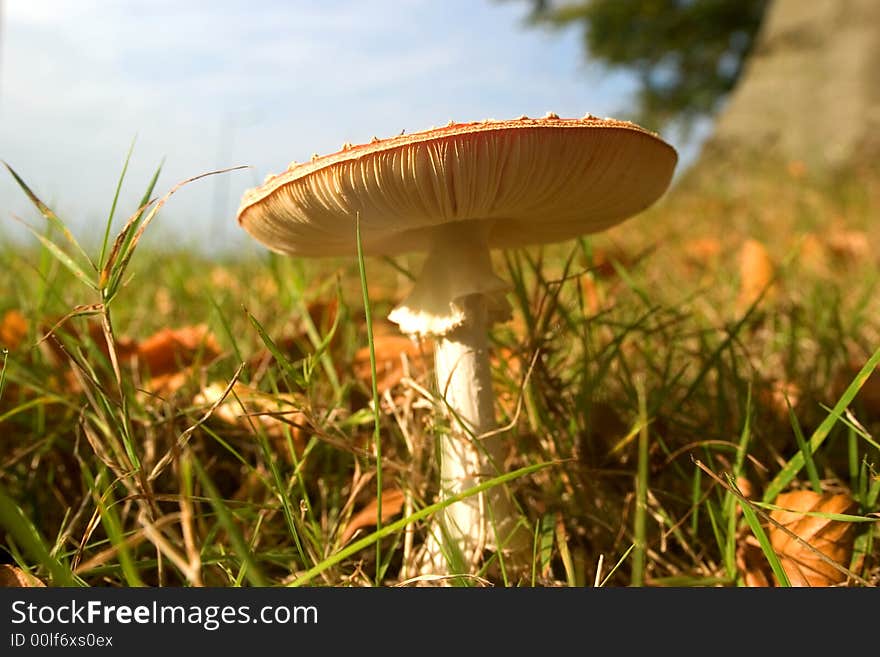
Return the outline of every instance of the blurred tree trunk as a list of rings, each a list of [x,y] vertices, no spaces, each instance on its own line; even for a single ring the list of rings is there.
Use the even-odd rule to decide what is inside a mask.
[[[755,162],[755,157],[783,162],[801,162],[812,172],[825,173],[869,166],[880,157],[880,0],[774,0],[770,6],[742,75],[717,119],[714,133],[708,140],[693,172],[704,175],[722,163]]]

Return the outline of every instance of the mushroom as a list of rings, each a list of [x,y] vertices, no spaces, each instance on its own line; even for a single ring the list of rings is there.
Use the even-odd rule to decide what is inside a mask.
[[[418,251],[428,254],[410,295],[388,315],[406,335],[435,338],[435,370],[439,398],[444,401],[451,429],[439,438],[441,501],[502,473],[508,444],[496,425],[489,356],[489,330],[493,323],[508,320],[511,309],[505,297],[509,286],[493,272],[490,250],[556,242],[603,230],[647,208],[666,192],[677,161],[676,150],[657,136],[630,122],[592,117],[566,120],[550,113],[543,118],[458,123],[354,146],[347,144],[339,152],[296,165],[244,194],[237,221],[251,236],[272,250],[295,256],[348,256],[356,253],[355,219],[359,216],[364,255],[396,255]],[[477,566],[484,549],[499,551],[511,568],[527,566],[532,554],[532,533],[520,521],[509,492],[501,485],[449,505],[439,514],[426,541],[422,561],[422,572],[447,573]]]

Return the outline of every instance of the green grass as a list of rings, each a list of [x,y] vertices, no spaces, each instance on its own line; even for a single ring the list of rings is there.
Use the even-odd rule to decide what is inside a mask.
[[[0,315],[16,309],[27,322],[22,339],[4,332],[0,395],[0,555],[50,583],[100,586],[297,585],[367,586],[411,583],[417,552],[438,506],[433,437],[448,426],[431,402],[430,368],[411,367],[411,378],[382,394],[377,357],[383,336],[395,333],[382,317],[406,292],[417,259],[308,261],[276,256],[212,259],[191,252],[146,248],[141,239],[175,189],[151,205],[159,171],[127,222],[118,228],[118,188],[105,227],[79,238],[19,180],[36,207],[31,246],[0,245]],[[876,585],[880,578],[877,523],[864,520],[879,511],[880,410],[865,389],[880,358],[880,276],[876,254],[837,252],[831,230],[861,231],[876,245],[880,185],[834,189],[805,181],[769,180],[746,195],[729,186],[685,193],[608,233],[559,245],[497,254],[497,271],[511,282],[514,319],[493,329],[498,421],[509,428],[509,473],[482,486],[510,485],[535,536],[533,568],[513,582],[491,555],[480,571],[453,583],[550,586],[736,586],[744,583],[736,552],[751,535],[779,581],[786,580],[768,539],[768,512],[777,494],[793,488],[852,493],[858,512],[835,520],[855,523],[857,535],[849,585]],[[149,370],[134,365],[127,346],[163,330],[205,323],[219,346],[219,357],[201,344],[173,387],[157,388]],[[736,250],[747,236],[762,240],[778,266],[771,290],[746,308],[737,304],[740,281]],[[372,501],[381,514],[384,490],[404,490],[404,511],[341,541],[349,521]],[[808,233],[830,246],[819,264],[797,251]],[[688,243],[696,237],[718,239],[720,253],[696,259]],[[368,346],[371,377],[355,376],[354,355]],[[209,402],[198,396],[212,383],[225,394]],[[248,395],[255,389],[268,401],[258,409]]]

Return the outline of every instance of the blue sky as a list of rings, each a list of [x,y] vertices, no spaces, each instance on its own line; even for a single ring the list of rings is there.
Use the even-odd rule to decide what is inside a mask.
[[[337,150],[343,142],[360,142],[444,123],[555,112],[562,116],[617,115],[626,109],[634,84],[630,76],[585,63],[576,30],[554,32],[525,26],[526,3],[490,0],[1,0],[4,8],[0,69],[0,153],[86,241],[99,239],[126,151],[133,138],[137,139],[121,207],[122,216],[132,210],[155,166],[164,156],[166,164],[157,191],[198,173],[225,166],[250,165],[251,169],[197,182],[173,197],[158,220],[158,234],[220,247],[247,243],[233,219],[241,192],[292,161]],[[2,171],[0,185],[0,235],[10,236],[11,212],[37,222],[22,195]]]

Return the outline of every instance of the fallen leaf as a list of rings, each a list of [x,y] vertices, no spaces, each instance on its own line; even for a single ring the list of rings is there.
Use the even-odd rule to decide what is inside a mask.
[[[775,270],[773,263],[765,247],[757,240],[749,239],[742,246],[739,255],[740,287],[736,304],[738,311],[742,312],[752,305],[763,294],[765,299],[772,294],[771,283],[773,279]]]
[[[202,363],[210,362],[220,355],[221,350],[217,341],[206,325],[201,324],[177,329],[163,329],[137,345],[137,357],[140,369],[149,373],[152,378],[174,372],[178,372],[191,365],[198,359]]]
[[[127,361],[132,357],[137,354],[138,346],[135,341],[127,337],[114,336],[114,344],[117,357],[121,363]],[[88,322],[88,333],[89,337],[99,348],[105,357],[109,357],[109,351],[103,327],[100,322],[92,320]]]
[[[28,328],[28,322],[19,310],[11,309],[5,312],[0,322],[0,346],[8,349],[12,351],[18,348],[22,341],[27,336]]]
[[[85,333],[78,328],[74,316],[66,317],[43,321],[39,325],[39,332],[42,337],[37,344],[46,362],[61,371],[57,381],[70,392],[81,392],[81,384],[71,366],[69,349],[76,344],[86,349],[91,342],[105,357],[109,359],[109,351],[101,322],[93,319],[85,319]],[[115,336],[114,343],[118,362],[124,366],[136,355],[137,345],[135,341],[125,337]]]
[[[150,396],[161,398],[167,398],[185,386],[191,379],[193,374],[191,368],[185,368],[180,371],[168,373],[153,377],[149,377],[142,385],[142,389],[148,392]]]
[[[827,273],[829,266],[828,250],[821,239],[813,233],[807,233],[800,241],[798,254],[800,265],[808,271],[816,273]]]
[[[804,514],[810,512],[829,514],[849,514],[857,507],[851,496],[844,494],[821,494],[810,491],[795,491],[781,494],[776,498],[775,505],[784,509],[771,511],[770,517],[789,530],[829,559],[844,567],[848,567],[852,556],[855,533],[855,523]],[[846,580],[846,575],[776,525],[770,525],[769,534],[772,547],[780,557],[781,564],[793,586],[819,587],[840,584]]]
[[[168,396],[179,390],[191,380],[194,363],[208,364],[220,355],[220,345],[204,323],[175,329],[166,328],[159,331],[142,342],[134,344],[128,351],[144,377],[143,388],[155,395]]]
[[[739,537],[736,548],[735,557],[737,568],[743,578],[743,582],[746,587],[769,587],[773,586],[772,572],[760,546],[752,535]]]
[[[408,337],[400,335],[381,335],[373,337],[376,362],[377,386],[380,395],[397,385],[406,374],[403,357],[405,356],[412,375],[428,370],[433,349],[429,341],[416,342]],[[354,354],[353,365],[355,377],[369,389],[372,385],[370,354],[368,346],[360,349]]]
[[[736,477],[736,486],[745,499],[752,499],[754,496],[754,487],[749,479],[741,475]]]
[[[352,517],[342,534],[341,541],[343,545],[349,541],[359,529],[376,525],[377,513],[377,500],[374,498]],[[384,489],[382,493],[382,523],[386,522],[399,513],[403,508],[405,497],[404,491],[397,489]]]
[[[597,285],[594,277],[592,273],[588,273],[581,277],[581,287],[583,292],[586,308],[591,315],[597,315],[601,309],[602,303]]]
[[[741,475],[736,477],[736,487],[740,492],[744,498],[748,500],[753,499],[754,495],[754,487],[749,479]],[[743,539],[750,540],[754,536],[749,532],[743,532],[737,539],[738,550]],[[741,505],[736,505],[734,512],[737,518],[741,517],[743,512]],[[764,560],[764,564],[767,565],[766,560]]]
[[[865,259],[870,255],[871,251],[870,243],[867,234],[861,231],[843,229],[838,227],[831,230],[827,237],[828,248],[835,257],[848,263]]]
[[[495,390],[496,401],[508,416],[515,414],[517,405],[521,397],[520,385],[525,374],[522,360],[519,353],[515,349],[505,346],[500,346],[490,350],[490,362],[492,370],[501,372],[501,379],[506,383]]]
[[[621,249],[616,247],[609,249],[597,248],[593,250],[590,270],[597,278],[608,278],[616,276],[615,262],[625,268],[632,264],[632,259]]]
[[[301,411],[302,405],[293,395],[284,393],[275,395],[266,393],[241,383],[236,383],[230,392],[214,411],[213,417],[250,432],[260,429],[272,440],[278,452],[289,457],[285,442],[286,430],[289,430],[297,453],[301,454],[306,444],[308,420],[305,414]],[[227,386],[220,383],[212,383],[194,397],[193,404],[209,407],[217,403],[221,398]]]
[[[758,400],[762,406],[768,408],[779,421],[786,422],[790,421],[789,404],[793,410],[798,407],[802,395],[802,391],[799,385],[792,381],[774,380],[759,384],[757,391]]]
[[[46,586],[43,582],[36,577],[15,566],[7,564],[0,564],[0,588],[9,588],[18,587],[37,588]]]
[[[720,255],[722,250],[721,242],[717,238],[711,237],[704,237],[689,240],[684,243],[683,250],[685,259],[690,265],[701,267],[706,267],[715,263]]]
[[[45,321],[40,324],[40,332],[46,336],[46,340],[41,340],[39,344],[48,360],[58,366],[68,363],[68,356],[63,344],[62,338],[84,346],[89,340],[108,358],[109,353],[103,327],[100,321],[93,319],[86,320],[86,330],[84,335],[77,327],[73,317],[69,316],[59,320]],[[114,335],[114,343],[117,357],[120,362],[126,362],[137,353],[138,346],[136,342],[130,338]]]
[[[175,329],[167,328],[161,330],[141,342],[125,336],[113,335],[113,342],[117,361],[121,367],[133,367],[141,373],[140,386],[151,393],[161,395],[170,394],[184,385],[192,376],[192,365],[198,362],[204,364],[210,363],[220,355],[220,345],[204,323]],[[39,346],[47,361],[59,368],[69,367],[69,356],[64,343],[68,341],[82,345],[91,342],[108,359],[109,351],[102,322],[92,319],[86,322],[84,331],[79,329],[71,316],[52,323],[44,322],[39,329],[47,338],[40,341]],[[71,369],[63,375],[68,386],[77,391],[80,386]]]
[[[338,302],[335,298],[329,301],[318,300],[308,304],[307,311],[314,326],[321,330],[322,328],[329,329],[333,324],[336,319],[338,311]]]

